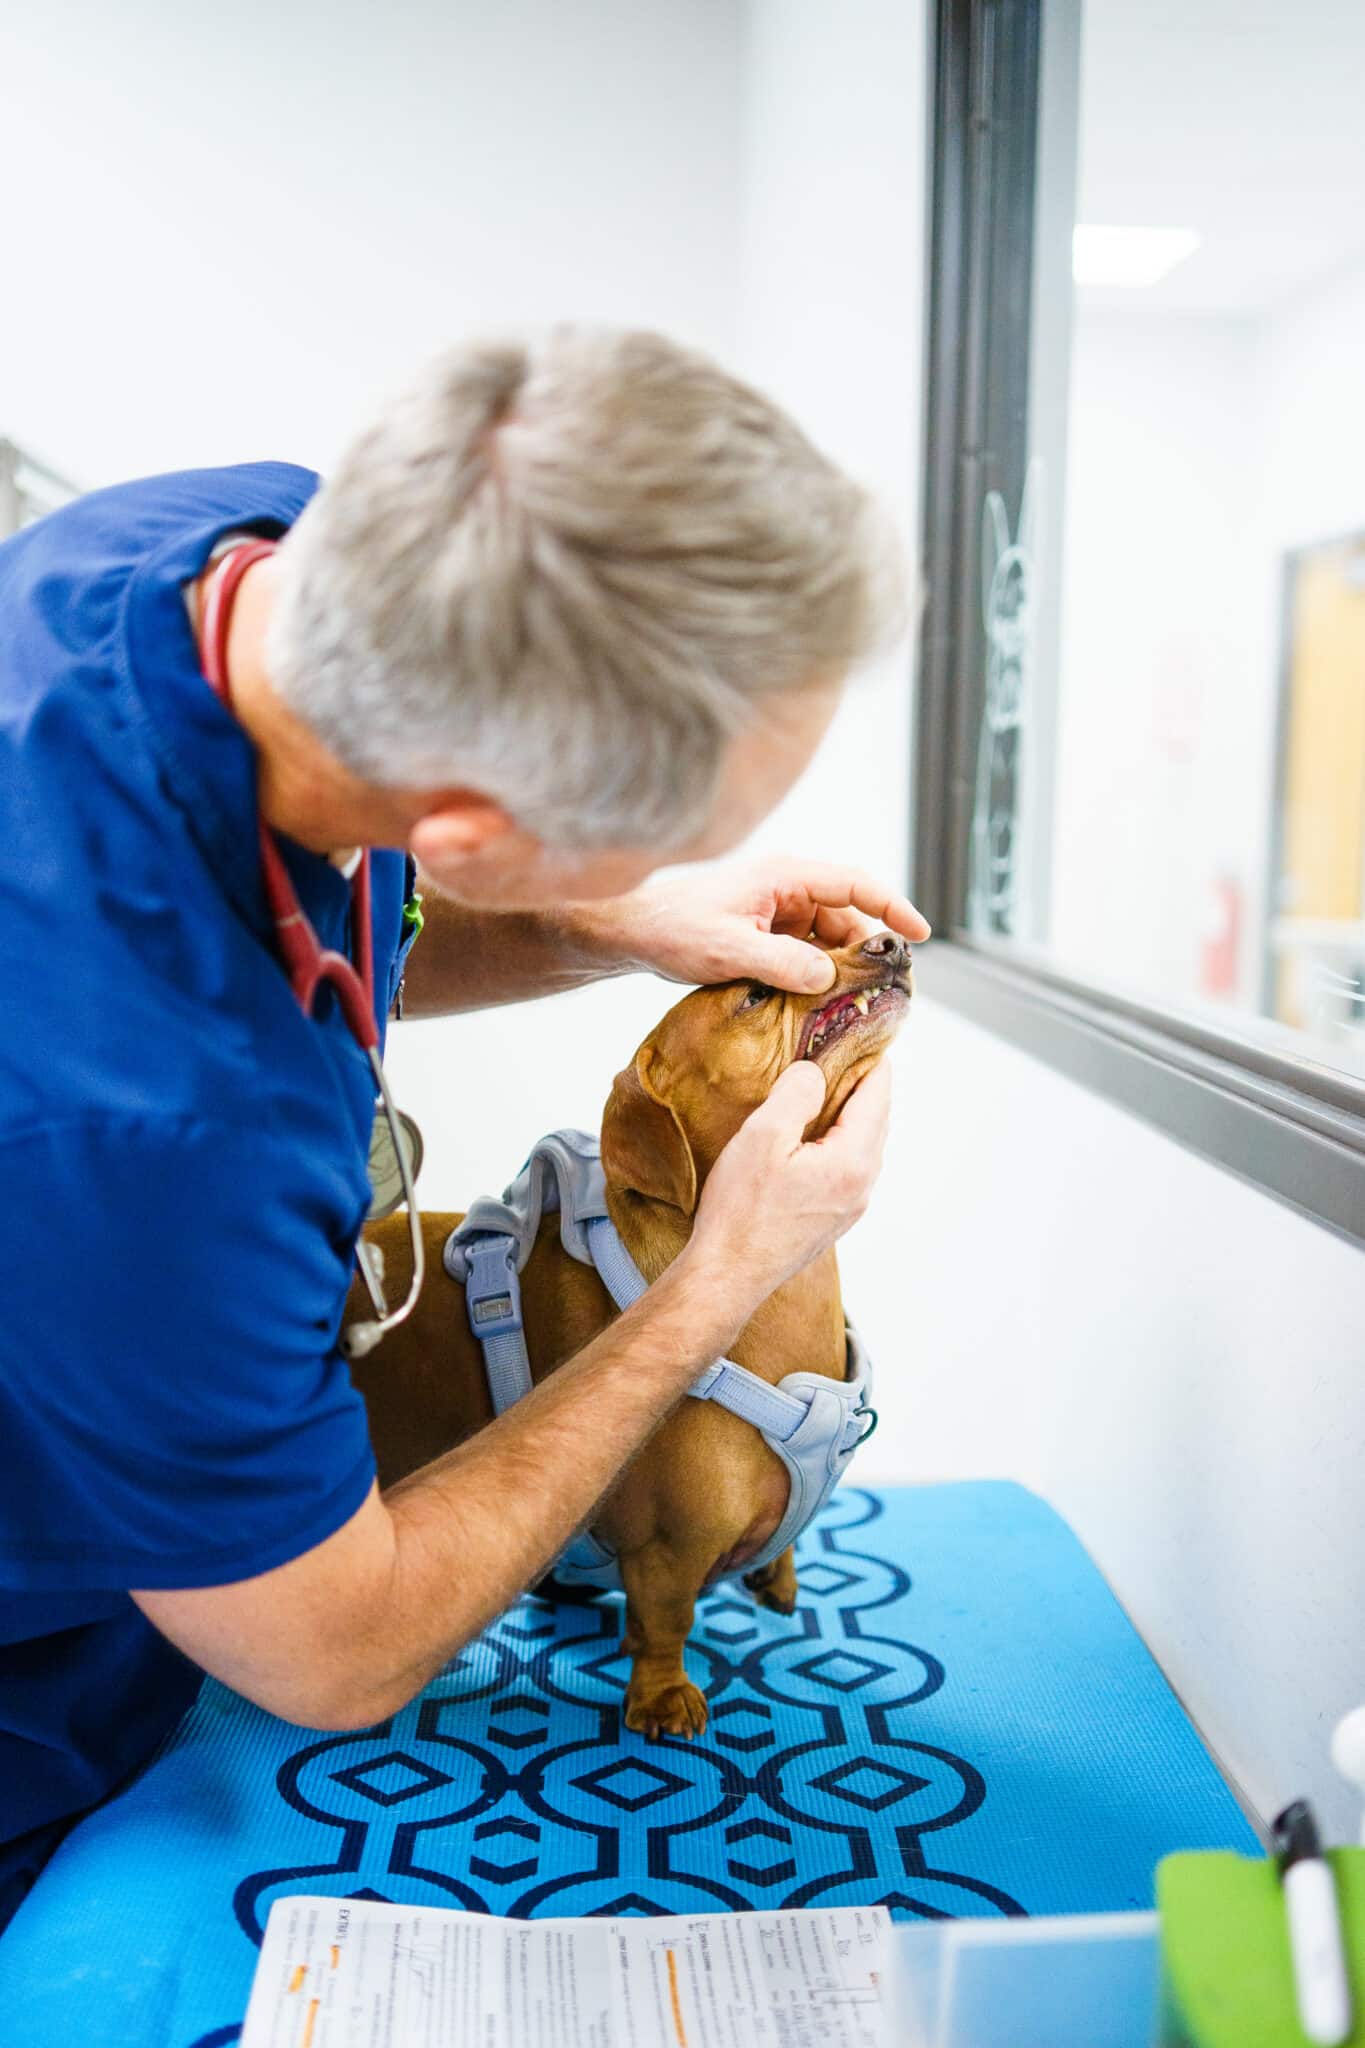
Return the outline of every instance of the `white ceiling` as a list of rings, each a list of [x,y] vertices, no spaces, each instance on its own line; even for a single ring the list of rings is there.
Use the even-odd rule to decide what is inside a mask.
[[[1080,176],[1076,218],[1087,222],[1196,229],[1203,245],[1162,283],[1138,292],[1086,289],[1084,302],[1237,314],[1257,314],[1365,256],[1365,0],[1082,0]]]

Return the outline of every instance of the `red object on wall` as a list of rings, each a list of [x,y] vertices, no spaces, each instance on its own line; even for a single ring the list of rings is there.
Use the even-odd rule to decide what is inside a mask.
[[[1201,947],[1200,978],[1201,993],[1219,999],[1230,996],[1236,992],[1243,917],[1243,897],[1240,883],[1228,876],[1218,876],[1211,891],[1209,929]]]

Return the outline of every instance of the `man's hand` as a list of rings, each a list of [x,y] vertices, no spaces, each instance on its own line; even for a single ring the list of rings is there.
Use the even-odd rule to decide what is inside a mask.
[[[540,911],[500,912],[474,910],[431,889],[426,900],[426,926],[405,971],[405,1013],[418,1019],[547,995],[618,973],[644,968],[683,983],[706,984],[747,978],[798,993],[821,993],[831,986],[835,975],[827,955],[807,942],[812,932],[828,945],[846,945],[871,935],[879,922],[914,942],[929,937],[929,925],[912,904],[858,869],[782,856],[728,868],[681,870],[617,898],[575,902]]]
[[[807,1143],[802,1134],[819,1113],[825,1098],[825,1076],[814,1062],[802,1060],[788,1068],[726,1146],[708,1175],[690,1241],[678,1261],[703,1265],[726,1308],[744,1319],[772,1292],[826,1250],[863,1214],[881,1165],[890,1107],[891,1079],[884,1060],[853,1090],[836,1122],[822,1138]]]
[[[795,993],[820,993],[832,985],[836,974],[827,956],[806,941],[812,933],[828,945],[841,946],[858,941],[882,925],[912,941],[928,939],[931,927],[905,896],[893,893],[859,869],[786,857],[777,857],[719,870],[680,871],[614,900],[582,908],[598,945],[621,966],[647,968],[676,981],[703,984],[750,978]]]

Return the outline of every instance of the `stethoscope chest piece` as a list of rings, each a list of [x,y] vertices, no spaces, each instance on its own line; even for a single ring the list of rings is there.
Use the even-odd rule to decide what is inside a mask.
[[[407,1187],[417,1180],[424,1158],[423,1138],[416,1121],[404,1111],[396,1110],[397,1142],[403,1146],[406,1161],[400,1161],[397,1153],[394,1130],[381,1105],[377,1104],[368,1157],[368,1176],[372,1196],[367,1219],[372,1224],[393,1214],[405,1202]],[[405,1183],[404,1162],[408,1168]]]

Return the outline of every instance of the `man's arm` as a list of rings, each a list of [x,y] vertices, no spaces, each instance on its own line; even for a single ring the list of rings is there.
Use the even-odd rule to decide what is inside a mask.
[[[645,968],[686,984],[751,978],[797,992],[821,992],[833,983],[828,956],[806,942],[811,934],[836,947],[869,936],[880,922],[914,942],[929,937],[929,925],[908,900],[859,870],[837,864],[776,857],[737,866],[677,873],[620,897],[540,911],[498,913],[471,909],[432,890],[426,896],[426,927],[410,953],[404,979],[404,1014],[418,1019],[560,992],[611,974]]]
[[[888,1072],[881,1066],[854,1092],[833,1130],[813,1144],[801,1137],[823,1100],[823,1076],[808,1062],[792,1067],[728,1146],[709,1178],[690,1245],[645,1296],[572,1360],[476,1437],[380,1496],[374,1491],[340,1531],[290,1563],[251,1579],[211,1588],[133,1593],[148,1619],[202,1667],[266,1709],[305,1726],[363,1727],[394,1713],[552,1561],[701,1368],[725,1351],[759,1302],[828,1246],[861,1214],[880,1162],[889,1098]]]
[[[360,1728],[391,1715],[550,1565],[626,1463],[708,1360],[724,1352],[738,1327],[698,1272],[682,1265],[570,1362],[479,1435],[381,1496],[375,1488],[352,1519],[323,1544],[271,1572],[221,1588],[134,1593],[147,1617],[196,1662],[262,1707],[293,1722],[323,1728]]]
[[[408,956],[403,979],[403,1017],[418,1019],[511,1003],[569,990],[624,969],[625,963],[602,930],[593,906],[567,905],[556,911],[495,912],[473,909],[437,892],[423,882],[424,927]]]

